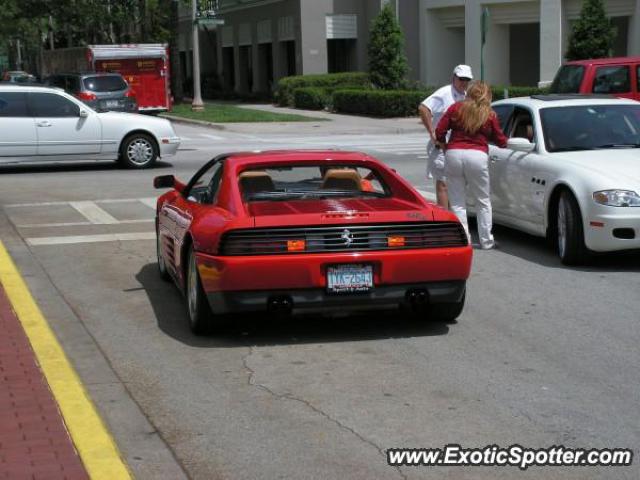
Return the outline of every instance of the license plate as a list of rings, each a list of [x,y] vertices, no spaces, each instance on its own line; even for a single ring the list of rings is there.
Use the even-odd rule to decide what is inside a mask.
[[[354,265],[349,264],[345,265],[329,266],[327,270],[327,287],[329,292],[334,293],[344,293],[367,292],[373,287],[373,271],[371,265]]]
[[[117,100],[109,100],[105,101],[105,106],[108,107],[118,107],[119,105],[119,101]]]

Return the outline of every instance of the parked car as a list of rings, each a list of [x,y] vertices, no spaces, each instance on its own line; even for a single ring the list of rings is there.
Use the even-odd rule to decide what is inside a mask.
[[[37,80],[35,76],[24,71],[5,71],[2,76],[2,81],[12,83],[35,83]]]
[[[207,163],[185,184],[170,175],[155,177],[155,188],[172,188],[158,199],[156,223],[158,267],[162,278],[172,278],[185,295],[190,326],[196,335],[220,325],[231,312],[268,311],[287,314],[297,309],[407,304],[426,311],[430,319],[453,320],[461,313],[465,300],[465,285],[470,272],[472,251],[463,228],[455,215],[428,202],[394,171],[366,154],[331,151],[276,151],[253,153],[233,153],[218,156]]]
[[[122,165],[131,168],[149,168],[159,156],[175,155],[180,142],[168,120],[144,115],[116,112],[97,112],[72,96],[59,89],[33,86],[0,85],[0,164],[54,160],[118,159]]]
[[[640,100],[640,56],[626,57],[591,59],[567,62],[560,67],[550,88],[550,93],[564,94],[568,93],[595,94],[612,94],[618,97]]]
[[[62,73],[51,75],[45,79],[45,84],[61,88],[70,94],[81,100],[95,110],[111,111],[137,112],[138,108],[134,93],[120,73]]]
[[[547,95],[496,101],[493,106],[509,139],[507,148],[490,147],[490,165],[491,193],[494,221],[539,236],[549,236],[556,245],[562,262],[569,265],[582,263],[590,252],[606,252],[640,249],[640,103],[625,99]]]

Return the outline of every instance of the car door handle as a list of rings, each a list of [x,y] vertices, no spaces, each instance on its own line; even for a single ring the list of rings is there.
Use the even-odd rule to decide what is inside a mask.
[[[490,159],[492,162],[495,162],[500,159],[499,158],[497,155],[492,155],[491,154]]]
[[[43,121],[37,122],[37,126],[40,127],[51,127],[52,125],[53,124],[49,121],[45,121],[47,120]]]

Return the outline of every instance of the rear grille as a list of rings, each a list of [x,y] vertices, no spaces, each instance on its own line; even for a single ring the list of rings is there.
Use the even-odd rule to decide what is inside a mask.
[[[274,228],[235,230],[227,233],[221,238],[220,255],[256,255],[368,251],[379,250],[392,250],[455,247],[467,246],[467,237],[461,224],[453,222],[434,222],[432,223],[367,225],[290,228]],[[305,250],[288,251],[287,241],[305,241]],[[389,236],[404,238],[404,246],[388,246]]]

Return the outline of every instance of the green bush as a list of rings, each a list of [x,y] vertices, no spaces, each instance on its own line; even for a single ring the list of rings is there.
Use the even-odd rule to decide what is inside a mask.
[[[383,117],[396,117],[413,116],[417,115],[418,107],[421,102],[435,90],[435,88],[431,88],[426,90],[416,90],[412,91],[402,90],[368,90],[342,89],[334,91],[333,96],[333,106],[336,112]]]
[[[311,75],[307,75],[284,77],[279,80],[274,96],[276,103],[280,106],[294,106],[295,102],[294,91],[300,88],[312,87],[325,88],[329,93],[337,88],[370,88],[370,82],[368,74],[363,72],[346,72],[342,73]]]
[[[501,86],[492,86],[492,90],[493,100],[500,100],[506,98],[522,97],[527,96],[544,94],[548,93],[548,88],[542,88],[523,86],[511,86],[507,87]],[[504,96],[505,90],[506,88],[508,97]]]
[[[295,108],[314,110],[321,110],[328,106],[330,99],[330,94],[327,93],[326,89],[315,87],[304,87],[294,90],[294,104]]]
[[[408,66],[404,48],[404,36],[395,14],[390,5],[386,3],[372,22],[370,30],[370,38],[368,46],[369,68],[372,83],[378,88],[389,90],[406,88],[406,77]]]

